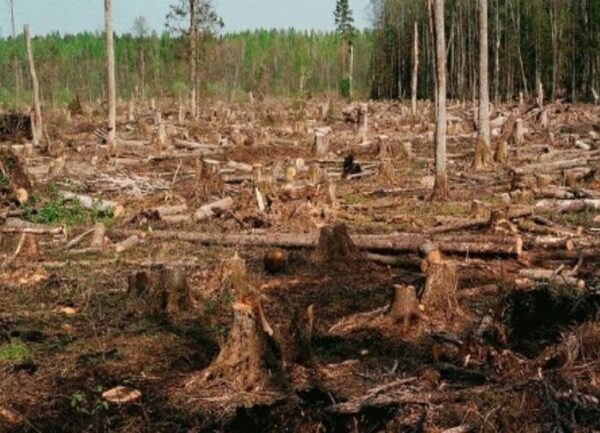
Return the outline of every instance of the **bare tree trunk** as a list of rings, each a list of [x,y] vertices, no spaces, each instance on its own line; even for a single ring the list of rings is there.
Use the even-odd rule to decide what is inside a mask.
[[[350,41],[349,46],[349,97],[352,98],[353,94],[353,86],[354,64],[354,45],[352,41]]]
[[[478,0],[479,12],[479,32],[480,50],[479,73],[479,106],[478,135],[473,166],[476,169],[480,169],[490,164],[491,160],[491,150],[490,146],[491,142],[489,111],[489,83],[488,58],[489,54],[488,45],[488,0]]]
[[[29,25],[27,23],[24,27],[24,35],[30,71],[32,83],[33,99],[34,113],[34,117],[32,120],[32,125],[33,145],[38,146],[43,136],[43,126],[39,93],[39,84],[36,71],[32,49],[29,29]]]
[[[433,0],[434,29],[435,35],[436,79],[436,95],[435,144],[435,183],[434,187],[433,198],[443,200],[448,197],[448,191],[446,161],[446,139],[447,127],[446,104],[446,58],[445,35],[445,19],[444,15],[445,7],[445,0]]]
[[[13,60],[13,68],[15,84],[15,109],[19,109],[18,108],[20,104],[21,92],[21,77],[18,58],[17,53],[17,39],[15,21],[14,0],[10,0],[11,12],[11,16],[12,34],[14,47]]]
[[[558,17],[558,0],[552,0],[551,11],[552,45],[553,63],[552,86],[552,98],[553,100],[557,99],[558,93],[558,83],[560,74],[559,67],[560,60],[559,55],[559,40]]]
[[[414,25],[413,48],[413,61],[412,80],[411,84],[412,90],[412,114],[416,116],[417,108],[417,99],[418,81],[419,59],[419,28],[418,23],[415,19]]]
[[[517,21],[514,9],[512,0],[508,0],[508,4],[511,12],[511,16],[515,30],[517,33],[517,48],[518,56],[520,67],[523,86],[523,90],[527,96],[529,94],[527,77],[526,76],[523,59],[521,48],[521,34],[520,23]]]
[[[497,104],[500,100],[500,57],[501,39],[501,35],[499,13],[499,0],[495,0],[495,13],[496,33],[495,56],[495,63],[494,68],[495,72],[494,77],[494,97]]]
[[[196,7],[195,0],[189,0],[190,10],[190,26],[189,30],[190,46],[190,77],[191,99],[191,113],[193,119],[197,119],[198,115],[197,96],[197,38],[196,15]]]
[[[112,0],[105,0],[105,29],[106,51],[107,79],[108,113],[108,129],[107,144],[109,149],[115,149],[116,145],[116,92],[115,69],[114,43],[113,38],[112,11]]]

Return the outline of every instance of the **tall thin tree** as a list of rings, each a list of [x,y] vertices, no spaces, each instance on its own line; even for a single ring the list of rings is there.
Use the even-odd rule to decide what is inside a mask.
[[[479,85],[478,130],[477,140],[473,165],[474,169],[480,169],[491,164],[491,144],[490,121],[489,107],[490,103],[489,90],[489,59],[488,36],[488,0],[478,0],[479,45]]]
[[[435,42],[436,93],[435,104],[435,181],[432,199],[443,200],[449,198],[446,157],[447,112],[446,111],[446,53],[445,30],[445,0],[429,0],[429,2],[433,1],[432,9],[433,15],[432,19]]]
[[[34,115],[32,122],[32,127],[33,145],[35,146],[39,145],[43,137],[43,126],[38,78],[35,66],[29,28],[29,24],[24,24],[24,36],[30,72],[32,84]]]
[[[17,37],[16,32],[15,17],[14,0],[10,0],[11,16],[12,36],[14,45],[13,52],[13,71],[14,75],[15,97],[15,110],[20,106],[21,90],[21,78],[19,62],[17,50]]]
[[[105,0],[105,32],[106,54],[107,78],[108,114],[108,131],[107,142],[109,149],[115,149],[116,145],[116,90],[115,67],[114,42],[113,37],[112,10],[112,0]]]
[[[349,0],[337,0],[334,14],[336,29],[342,40],[343,52],[343,56],[344,78],[343,88],[347,93],[350,98],[353,92],[354,55],[354,37],[355,33],[353,13],[349,5]],[[346,51],[349,55],[349,62],[346,62]]]

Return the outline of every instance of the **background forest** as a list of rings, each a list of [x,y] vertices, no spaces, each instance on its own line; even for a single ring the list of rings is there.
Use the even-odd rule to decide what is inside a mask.
[[[490,69],[491,94],[493,99],[510,99],[536,92],[541,82],[547,95],[575,100],[590,100],[600,87],[600,0],[491,0],[489,9]],[[287,30],[258,30],[240,33],[216,35],[211,31],[199,32],[198,61],[202,96],[238,98],[251,91],[258,96],[301,96],[338,92],[342,86],[346,48],[341,34]],[[427,20],[427,2],[412,0],[372,0],[373,28],[353,33],[354,62],[353,75],[354,97],[399,98],[410,97],[414,37],[419,41],[419,69],[418,94],[420,98],[433,96],[431,37]],[[151,33],[142,19],[137,19],[130,34],[118,35],[115,40],[118,90],[119,97],[186,97],[189,48],[186,38],[175,32]],[[104,94],[104,43],[102,34],[85,33],[76,35],[53,34],[33,39],[33,48],[41,79],[42,100],[49,106],[65,104],[78,95],[83,102],[99,100]],[[449,0],[446,5],[447,48],[449,76],[448,90],[450,98],[474,99],[477,94],[478,38],[475,1],[470,0]],[[30,100],[23,39],[0,39],[0,103],[5,106]]]

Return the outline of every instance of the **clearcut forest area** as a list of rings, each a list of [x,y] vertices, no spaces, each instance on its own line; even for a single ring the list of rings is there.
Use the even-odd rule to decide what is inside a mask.
[[[140,432],[441,433],[599,433],[600,417],[600,0],[371,0],[371,27],[357,30],[349,0],[322,2],[322,13],[331,16],[332,31],[266,30],[226,33],[217,6],[207,0],[173,0],[163,34],[152,29],[141,10],[129,33],[113,31],[113,0],[103,0],[105,32],[40,35],[13,15],[20,0],[6,1],[13,25],[0,41],[0,432],[136,433]]]

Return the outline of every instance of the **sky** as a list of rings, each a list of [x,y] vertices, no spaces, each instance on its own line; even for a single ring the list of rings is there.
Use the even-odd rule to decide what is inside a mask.
[[[224,32],[261,28],[287,28],[325,30],[334,29],[333,16],[335,0],[213,0],[217,11],[225,22]],[[82,31],[100,31],[103,27],[103,0],[14,0],[16,25],[18,34],[25,23],[29,23],[33,34],[45,34],[55,31],[63,33],[76,33]],[[117,33],[130,32],[135,17],[143,16],[148,20],[152,28],[160,32],[165,29],[165,18],[171,0],[113,0],[114,29]],[[359,28],[369,27],[369,0],[350,0],[351,7],[354,11],[355,25]],[[7,36],[11,33],[10,10],[10,0],[0,0],[0,36]]]

